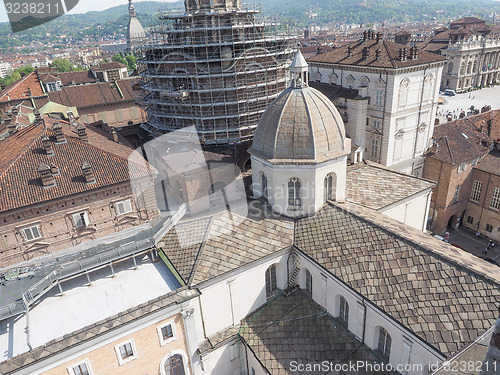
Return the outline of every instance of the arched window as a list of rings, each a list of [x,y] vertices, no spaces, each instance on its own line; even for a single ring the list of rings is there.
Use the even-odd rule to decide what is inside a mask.
[[[324,182],[324,201],[331,200],[335,200],[336,198],[336,193],[335,189],[336,177],[334,173],[330,173],[325,177]]]
[[[391,337],[386,330],[382,327],[379,328],[378,347],[378,351],[384,356],[386,360],[389,360],[390,356],[391,345],[392,341]]]
[[[276,278],[276,265],[272,264],[266,271],[265,276],[266,294],[266,298],[269,298],[273,296],[276,289],[277,289]]]
[[[178,352],[177,353],[173,352],[166,356],[162,361],[160,365],[160,371],[161,375],[188,375],[189,371],[186,366],[187,366],[186,357],[185,355]]]
[[[298,178],[294,177],[289,180],[288,187],[288,205],[292,208],[298,209],[302,206],[301,193],[301,182]]]
[[[334,73],[333,73],[329,75],[329,83],[332,85],[336,85],[338,80],[338,76]]]
[[[349,306],[347,302],[343,296],[340,296],[339,315],[339,319],[347,325],[348,325],[349,311]]]
[[[408,79],[404,79],[401,83],[400,85],[399,96],[399,106],[405,106],[407,103],[408,94],[409,86],[409,81]]]
[[[431,96],[433,80],[434,77],[433,74],[428,74],[427,76],[426,74],[424,81],[423,96],[423,100],[429,100]]]
[[[467,65],[467,74],[471,74],[472,70],[472,61],[469,61]]]
[[[363,76],[360,80],[360,86],[364,86],[368,87],[369,86],[369,82],[370,82],[368,78],[369,77]]]
[[[262,191],[261,192],[262,196],[264,199],[268,199],[268,181],[266,175],[263,173],[262,172],[261,179],[261,187]]]
[[[306,284],[306,290],[311,296],[312,294],[312,276],[309,270],[307,269],[305,270]]]

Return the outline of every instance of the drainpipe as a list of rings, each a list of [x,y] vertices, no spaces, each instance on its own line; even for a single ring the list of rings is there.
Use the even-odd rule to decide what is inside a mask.
[[[25,298],[24,293],[23,295],[23,302],[26,308],[26,325],[25,329],[27,344],[29,351],[32,351],[33,349],[31,343],[30,333],[29,316],[29,306],[27,301]]]

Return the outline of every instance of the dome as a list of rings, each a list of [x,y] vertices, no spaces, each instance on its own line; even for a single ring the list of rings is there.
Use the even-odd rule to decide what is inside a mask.
[[[303,84],[290,87],[280,94],[271,104],[262,117],[256,130],[252,147],[249,151],[252,155],[275,162],[302,163],[318,163],[330,160],[350,153],[350,142],[346,138],[343,120],[334,105],[327,97],[317,90]]]

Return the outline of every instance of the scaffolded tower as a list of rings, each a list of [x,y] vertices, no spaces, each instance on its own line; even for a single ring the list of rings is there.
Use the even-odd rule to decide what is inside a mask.
[[[206,145],[226,145],[250,140],[263,113],[271,102],[287,86],[287,69],[293,57],[296,46],[296,39],[286,32],[278,32],[278,23],[264,21],[257,8],[242,7],[241,0],[185,0],[185,14],[160,13],[160,24],[152,33],[150,44],[145,48],[143,61],[145,69],[143,74],[144,102],[148,110],[149,122],[142,127],[153,137],[171,131],[195,127],[202,143]]]

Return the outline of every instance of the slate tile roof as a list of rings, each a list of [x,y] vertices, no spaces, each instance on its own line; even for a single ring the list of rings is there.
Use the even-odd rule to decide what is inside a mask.
[[[133,78],[111,82],[106,82],[84,85],[66,86],[60,91],[51,92],[48,94],[51,101],[68,106],[74,106],[79,109],[132,101],[138,96],[139,91],[134,91],[132,87],[135,81]]]
[[[164,244],[162,247],[165,253],[181,275],[186,283],[193,286],[255,261],[292,245],[293,235],[293,221],[274,218],[257,219],[250,217],[244,218],[235,213],[228,214],[224,213],[215,216],[211,219],[204,218],[198,219],[198,223],[190,221],[177,224],[166,236],[163,240]],[[236,227],[235,222],[239,223]]]
[[[122,183],[127,183],[132,178],[150,175],[153,171],[136,163],[129,164],[127,158],[132,155],[134,151],[125,145],[114,142],[105,137],[102,130],[91,127],[86,127],[90,143],[80,140],[67,123],[45,116],[45,123],[31,125],[0,142],[2,149],[0,156],[0,212],[7,211],[68,196]],[[42,162],[49,166],[53,163],[59,168],[60,174],[54,176],[56,183],[55,187],[43,188],[37,169]],[[91,164],[96,177],[96,183],[87,185],[83,177],[81,166],[86,161]],[[66,135],[67,142],[62,144],[55,144],[52,125],[57,121],[61,124]],[[54,152],[53,156],[46,155],[41,138],[45,135],[49,136]]]
[[[429,63],[441,62],[445,62],[446,58],[424,51],[419,51],[417,59],[408,59],[405,61],[399,61],[399,51],[402,47],[402,45],[385,40],[368,39],[367,41],[360,40],[308,59],[308,63],[320,63],[382,68],[391,68],[395,69],[404,68],[421,65]],[[365,60],[363,57],[363,49],[368,47],[368,56]],[[380,50],[380,58],[376,60],[376,51]],[[351,47],[351,56],[348,55],[348,48]]]
[[[435,183],[390,169],[375,163],[367,161],[347,167],[346,184],[346,200],[374,210],[379,210],[417,194],[432,188],[436,185]]]
[[[460,249],[456,248],[373,210],[347,202],[342,204],[330,203],[314,216],[293,222],[282,218],[269,218],[265,219],[245,218],[239,226],[231,229],[229,217],[214,215],[211,226],[204,217],[193,233],[197,241],[203,237],[203,231],[208,228],[202,246],[183,249],[175,234],[176,227],[165,237],[165,252],[174,265],[193,286],[237,268],[292,245],[309,256],[322,266],[446,356],[455,353],[491,327],[497,316],[497,306],[500,299],[500,269]],[[185,236],[194,228],[192,221],[178,226]]]
[[[90,70],[85,71],[61,73],[60,72],[59,76],[63,85],[65,86],[74,85],[78,85],[98,82]]]
[[[242,321],[240,335],[244,340],[258,359],[271,374],[276,375],[293,374],[290,362],[295,361],[302,364],[327,362],[336,363],[347,363],[359,361],[374,362],[381,363],[381,359],[376,353],[360,342],[345,328],[321,307],[308,297],[300,289],[287,297],[281,294],[271,300],[265,305],[255,311]],[[315,371],[314,374],[326,374],[331,372],[323,371]],[[367,372],[366,375],[377,374],[377,372]]]
[[[500,299],[500,271],[470,254],[455,248],[375,212],[347,203],[325,207],[313,217],[297,221],[295,232],[295,245],[344,282],[447,356],[456,352],[491,327],[497,316],[498,303]]]
[[[55,339],[41,346],[34,348],[32,351],[21,354],[0,363],[0,375],[10,375],[24,368],[34,362],[47,359],[59,353],[80,345],[106,333],[114,331],[132,322],[166,308],[174,306],[198,296],[199,292],[195,290],[188,290],[187,287],[183,287],[164,295],[115,315],[73,332],[69,333],[61,338]]]

